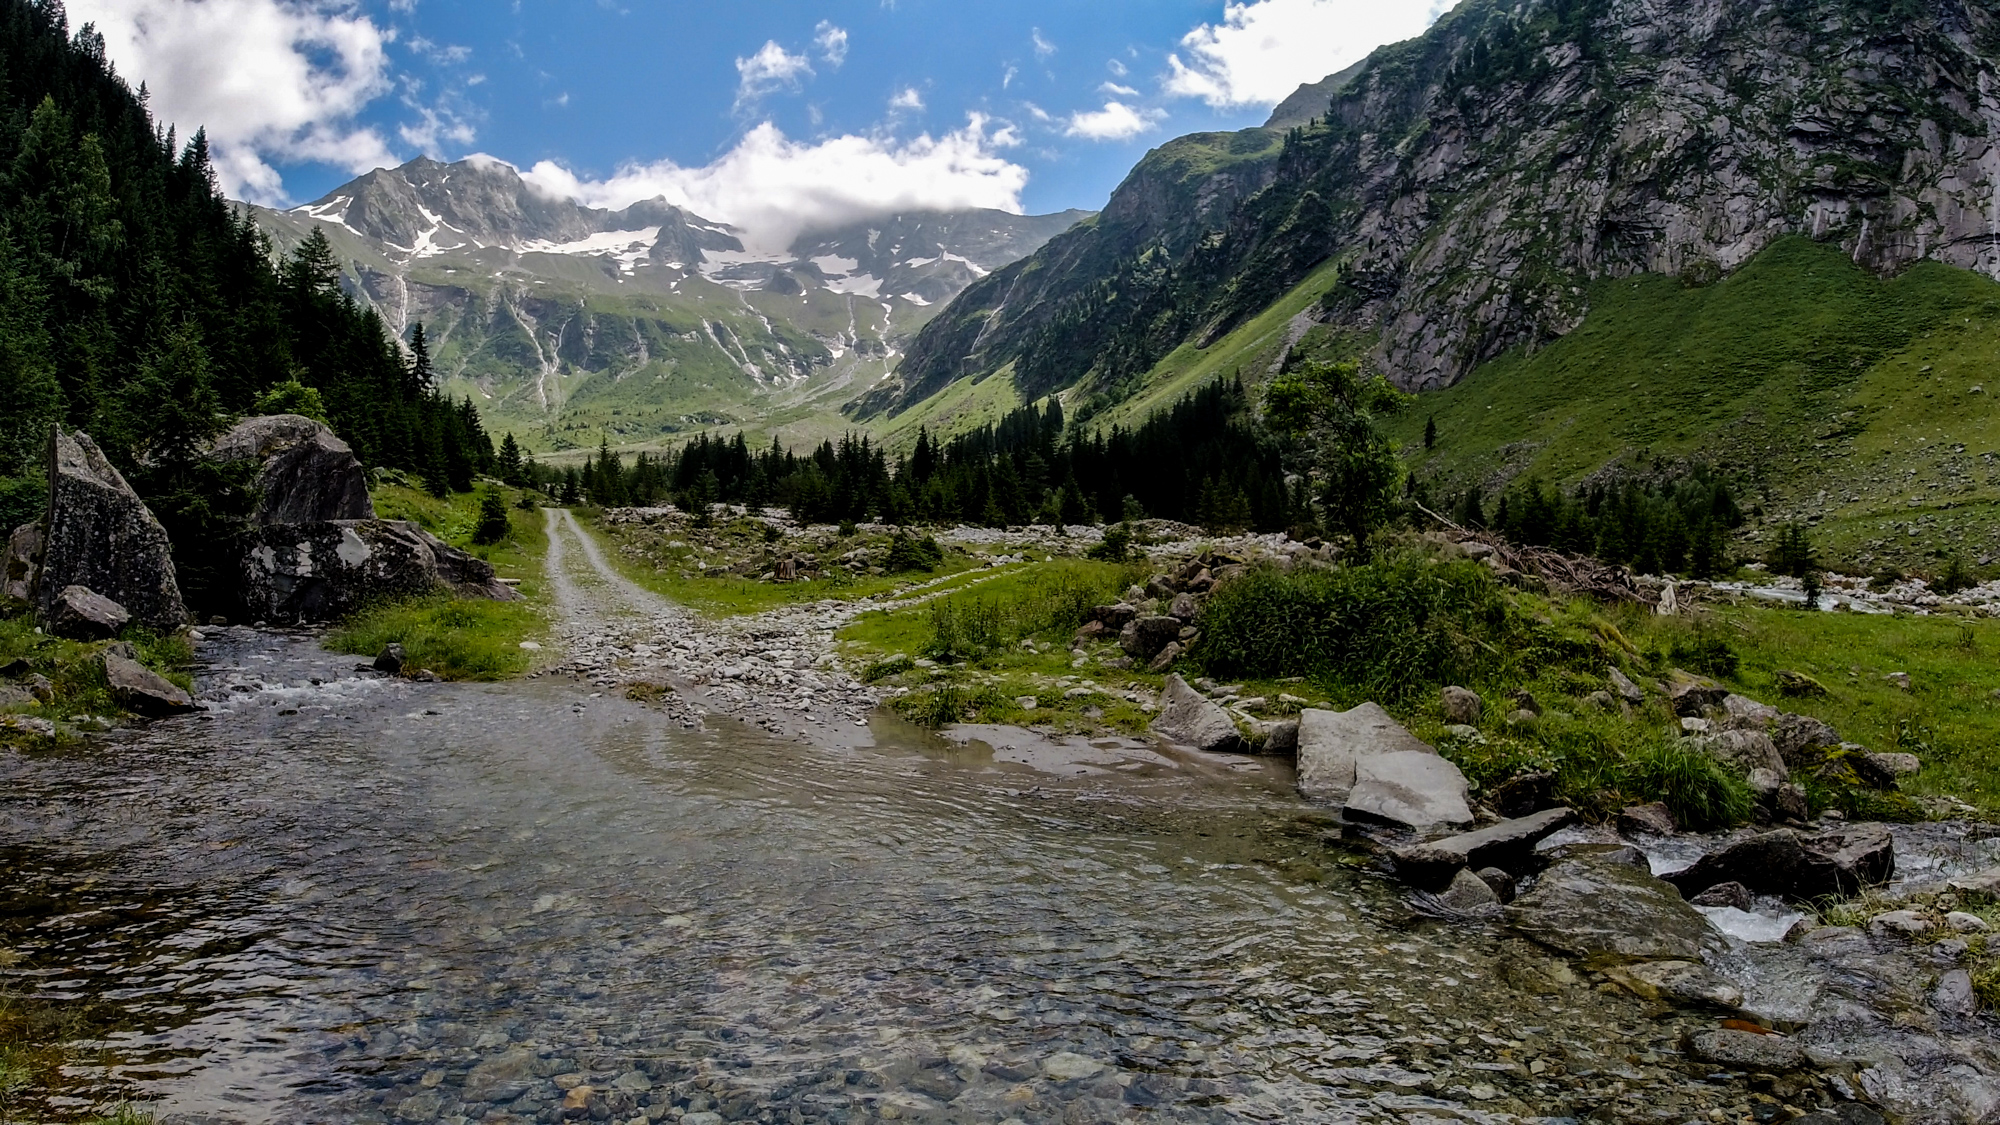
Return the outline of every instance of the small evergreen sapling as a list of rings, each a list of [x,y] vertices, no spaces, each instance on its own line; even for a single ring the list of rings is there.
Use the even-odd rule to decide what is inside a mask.
[[[481,497],[479,519],[473,535],[473,542],[480,545],[496,544],[508,537],[511,527],[506,504],[497,490],[488,487]]]

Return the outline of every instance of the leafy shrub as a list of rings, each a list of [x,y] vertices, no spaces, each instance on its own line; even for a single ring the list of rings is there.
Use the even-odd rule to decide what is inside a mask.
[[[1438,562],[1407,553],[1362,566],[1285,572],[1261,567],[1218,589],[1204,610],[1203,635],[1194,657],[1210,675],[1229,678],[1276,678],[1298,674],[1362,692],[1381,702],[1405,701],[1448,682],[1467,683],[1485,680],[1505,666],[1524,639],[1499,585],[1485,568],[1468,562]]]
[[[1686,745],[1683,740],[1659,740],[1631,754],[1624,763],[1622,790],[1639,801],[1664,802],[1684,829],[1703,830],[1728,826],[1748,819],[1754,807],[1754,797],[1745,781],[1699,748]]]
[[[1116,563],[1125,563],[1135,554],[1132,547],[1133,531],[1128,523],[1119,523],[1106,529],[1102,541],[1087,549],[1086,554],[1089,558]]]
[[[941,599],[931,604],[931,635],[924,645],[923,655],[939,661],[953,663],[974,659],[992,650],[1001,642],[1001,615],[998,605],[983,599]]]
[[[326,409],[319,391],[303,384],[294,378],[275,385],[258,399],[251,410],[254,415],[290,414],[303,416],[324,424],[328,423]]]
[[[1961,592],[1978,584],[1978,579],[1966,565],[1961,557],[1953,555],[1947,562],[1945,567],[1929,584],[1932,590],[1941,595],[1947,596]]]
[[[914,571],[931,572],[943,564],[944,551],[932,536],[926,535],[920,538],[912,535],[898,535],[893,539],[887,556],[885,568],[889,573],[902,573]]]
[[[1675,640],[1669,654],[1676,664],[1690,671],[1717,678],[1728,678],[1736,675],[1740,667],[1740,657],[1733,647],[1724,639],[1712,633],[1700,633],[1691,637]]]

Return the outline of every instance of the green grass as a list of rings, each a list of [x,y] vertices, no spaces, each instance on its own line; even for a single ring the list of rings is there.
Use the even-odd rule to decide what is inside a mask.
[[[519,675],[530,669],[533,656],[519,644],[546,629],[546,621],[535,607],[522,601],[505,603],[441,595],[397,601],[357,612],[329,633],[324,642],[330,650],[372,658],[391,642],[405,646],[407,668],[428,670],[447,680],[495,681]]]
[[[517,509],[518,490],[501,489],[509,505],[509,537],[488,547],[471,543],[482,489],[441,499],[402,484],[387,484],[372,492],[379,517],[412,521],[448,543],[488,561],[500,577],[516,580],[524,601],[504,603],[437,595],[385,603],[355,613],[328,634],[325,643],[331,650],[373,658],[391,641],[405,645],[408,668],[429,670],[448,680],[492,681],[520,675],[530,669],[534,658],[520,643],[545,635],[548,623],[540,604],[546,539],[542,512]]]
[[[1742,480],[1760,519],[1746,529],[1747,547],[1783,520],[1811,520],[1818,544],[1831,561],[1866,570],[1889,563],[1927,570],[1954,552],[1972,559],[2000,551],[2000,381],[1985,387],[2000,353],[2000,285],[1973,272],[1926,261],[1887,281],[1853,265],[1836,247],[1789,237],[1717,284],[1692,289],[1673,277],[1651,276],[1601,282],[1590,290],[1590,313],[1578,330],[1536,351],[1517,350],[1485,364],[1456,387],[1423,395],[1392,427],[1414,469],[1442,493],[1529,476],[1568,486],[1613,463],[1644,470],[1698,460],[1715,464]],[[1424,452],[1420,436],[1432,417],[1439,433],[1435,450]]]
[[[46,676],[54,687],[55,698],[51,704],[23,704],[7,710],[62,721],[81,715],[113,717],[125,714],[108,693],[101,655],[110,642],[77,642],[39,634],[29,613],[0,618],[0,665],[20,658],[29,662],[31,672]],[[129,628],[121,639],[131,643],[141,662],[185,690],[193,687],[187,671],[193,652],[184,634],[157,635],[138,628]]]

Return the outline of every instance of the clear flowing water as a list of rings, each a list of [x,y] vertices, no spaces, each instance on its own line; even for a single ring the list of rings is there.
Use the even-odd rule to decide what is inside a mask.
[[[59,1091],[30,1091],[30,1120],[123,1096],[155,1102],[168,1120],[232,1122],[491,1121],[1321,1121],[1488,1120],[1578,1114],[1681,1121],[1738,1103],[1743,1089],[1680,1067],[1677,1019],[1597,989],[1504,935],[1425,921],[1326,833],[1327,820],[1292,797],[1285,766],[1109,750],[1034,769],[900,728],[878,727],[874,748],[836,751],[772,739],[731,722],[692,732],[639,704],[572,684],[418,685],[368,680],[306,639],[232,630],[204,645],[203,688],[227,706],[62,755],[0,755],[0,937],[8,991],[77,1013],[90,1040]]]

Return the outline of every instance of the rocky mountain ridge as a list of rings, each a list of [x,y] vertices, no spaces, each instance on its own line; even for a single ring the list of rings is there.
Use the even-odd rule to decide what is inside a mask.
[[[1378,370],[1410,390],[1448,386],[1507,349],[1560,337],[1582,321],[1592,280],[1648,273],[1680,275],[1693,285],[1724,275],[1790,233],[1836,243],[1856,261],[1887,274],[1924,259],[2000,274],[1992,185],[2000,178],[2000,100],[1995,97],[2000,8],[1987,0],[1696,1],[1664,6],[1640,0],[1467,0],[1420,38],[1380,49],[1360,66],[1300,92],[1262,129],[1179,138],[1146,156],[1098,217],[971,288],[918,335],[897,380],[863,399],[860,415],[904,411],[957,380],[1009,369],[1026,397],[1066,388],[1113,403],[1136,392],[1155,363],[1180,345],[1211,343],[1311,277],[1324,284],[1299,331],[1319,322],[1351,334]]]
[[[963,288],[1029,253],[1088,213],[1024,216],[997,211],[906,214],[804,235],[782,253],[747,248],[741,232],[655,199],[612,212],[547,195],[502,162],[480,158],[446,164],[425,158],[366,174],[311,203],[288,211],[252,210],[281,251],[294,246],[316,227],[328,235],[344,267],[348,287],[401,335],[423,322],[447,392],[473,397],[494,424],[521,431],[533,447],[595,444],[600,429],[633,442],[702,426],[831,417],[841,397],[884,376],[912,333]]]

